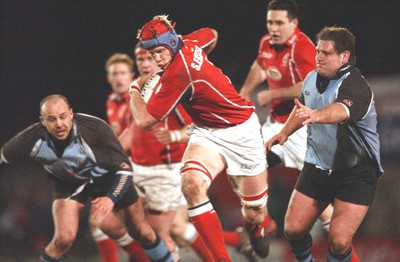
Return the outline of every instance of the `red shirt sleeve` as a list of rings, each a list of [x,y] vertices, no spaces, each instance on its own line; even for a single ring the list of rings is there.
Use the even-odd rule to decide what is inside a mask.
[[[148,112],[155,118],[162,121],[166,118],[177,105],[188,88],[190,88],[190,81],[188,73],[183,62],[180,54],[177,54],[174,60],[168,68],[164,73],[160,79],[161,83],[155,90],[151,98],[148,102],[146,106]]]
[[[186,35],[181,38],[184,40],[188,40],[192,41],[201,48],[203,49],[205,48],[215,41],[216,41],[216,37],[212,29],[210,28],[201,28]]]
[[[176,109],[178,116],[183,123],[184,125],[188,125],[192,123],[192,119],[191,118],[186,111],[182,105],[183,104],[178,104],[178,107],[177,105]]]

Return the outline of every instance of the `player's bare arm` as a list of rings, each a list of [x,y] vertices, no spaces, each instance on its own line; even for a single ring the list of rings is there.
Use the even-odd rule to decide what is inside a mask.
[[[167,145],[173,143],[186,143],[189,141],[189,137],[186,132],[188,127],[187,125],[183,127],[184,128],[173,130],[169,130],[165,128],[158,128],[154,129],[154,132],[155,136],[159,142],[165,145]]]
[[[296,116],[303,120],[302,125],[319,123],[320,124],[335,124],[343,122],[347,120],[349,116],[345,106],[340,103],[333,103],[324,108],[316,110],[305,106],[305,105],[301,104],[299,100],[295,98],[295,103],[297,108],[296,112]]]
[[[257,62],[258,61],[254,61],[247,76],[243,86],[242,87],[240,91],[240,95],[246,99],[250,100],[250,95],[253,90],[264,81],[266,80],[266,74],[264,70],[262,68]]]
[[[133,115],[134,120],[136,124],[140,129],[145,130],[147,131],[152,129],[156,124],[160,122],[160,121],[150,115],[146,109],[146,104],[141,97],[140,93],[141,89],[141,85],[134,85],[133,87],[132,85],[130,92],[131,96],[130,101],[130,108]]]
[[[125,152],[129,151],[131,143],[132,137],[132,132],[131,127],[128,127],[124,129],[118,137],[118,139],[120,142]]]
[[[268,151],[271,150],[272,146],[279,144],[281,145],[285,143],[288,137],[299,129],[303,126],[303,120],[296,115],[297,109],[298,111],[298,106],[296,105],[293,109],[281,131],[279,133],[275,135],[265,143],[265,146]],[[299,99],[294,99],[296,100],[302,105],[298,100]]]
[[[285,99],[292,99],[297,98],[301,94],[301,90],[303,82],[304,81],[301,81],[292,86],[283,88],[266,90],[262,91],[257,94],[257,99],[260,106],[262,107],[266,106],[271,103],[273,99],[278,99],[276,98]]]

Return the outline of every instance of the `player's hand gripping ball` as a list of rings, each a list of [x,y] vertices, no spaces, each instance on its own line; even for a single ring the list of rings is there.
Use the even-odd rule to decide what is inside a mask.
[[[153,75],[146,81],[141,90],[141,96],[144,102],[147,103],[155,90],[158,88],[161,83],[160,84],[160,79],[161,77],[159,73],[157,73]]]

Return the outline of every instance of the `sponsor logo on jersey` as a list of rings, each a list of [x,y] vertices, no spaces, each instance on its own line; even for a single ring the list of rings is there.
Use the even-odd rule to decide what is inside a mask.
[[[278,68],[274,67],[269,67],[266,71],[267,76],[272,80],[281,80],[282,76],[282,75],[279,70]]]
[[[120,193],[123,187],[126,183],[128,176],[122,176],[117,187],[115,189],[113,193],[114,198],[115,197],[119,197],[118,196]]]
[[[272,53],[268,52],[262,52],[260,56],[261,56],[261,58],[271,59],[273,55]]]
[[[241,169],[245,170],[249,170],[251,171],[255,169],[258,165],[258,164],[255,165],[241,164]]]
[[[191,63],[191,67],[195,69],[196,71],[200,71],[203,63],[204,59],[202,55],[202,49],[197,46],[195,46],[194,56],[193,58],[193,62]]]

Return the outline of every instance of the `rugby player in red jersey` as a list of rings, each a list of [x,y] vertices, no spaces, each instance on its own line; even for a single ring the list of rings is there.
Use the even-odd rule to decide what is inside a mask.
[[[144,130],[149,130],[162,121],[181,103],[192,119],[189,142],[182,160],[183,166],[180,171],[182,176],[182,191],[188,203],[188,213],[191,220],[212,254],[217,261],[231,261],[224,242],[221,223],[208,198],[207,193],[208,188],[214,178],[225,169],[233,184],[240,194],[242,205],[242,212],[247,221],[247,227],[252,244],[257,254],[262,257],[266,257],[269,251],[268,242],[264,235],[265,222],[269,221],[265,205],[267,201],[267,177],[265,153],[258,119],[254,112],[253,104],[239,96],[229,79],[221,70],[208,61],[206,54],[195,41],[183,40],[177,35],[167,16],[158,16],[143,26],[138,35],[143,45],[152,55],[158,66],[164,71],[147,105],[141,98],[141,88],[148,77],[142,78],[135,82],[131,87],[131,109],[137,126]]]

